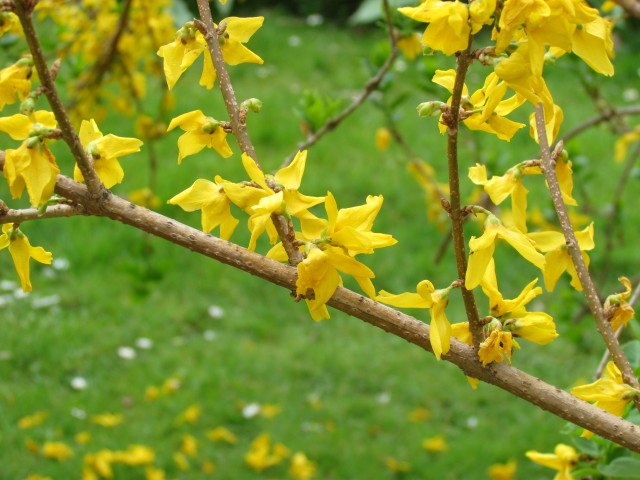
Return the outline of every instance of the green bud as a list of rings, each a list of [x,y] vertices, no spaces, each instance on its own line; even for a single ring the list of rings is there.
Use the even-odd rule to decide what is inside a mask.
[[[41,137],[37,136],[29,136],[25,141],[26,146],[30,149],[36,147],[41,141]]]
[[[211,117],[206,117],[208,122],[204,124],[202,128],[202,131],[208,134],[211,134],[217,130],[220,126],[220,122],[215,119]]]
[[[440,106],[445,104],[443,102],[437,101],[431,101],[427,102],[423,102],[417,106],[417,110],[420,117],[432,116],[436,113],[440,113]]]
[[[263,103],[262,101],[256,98],[251,98],[242,102],[242,107],[243,107],[255,113],[260,113]]]
[[[29,96],[21,103],[20,107],[20,111],[23,115],[28,116],[35,110],[35,102],[33,98]]]

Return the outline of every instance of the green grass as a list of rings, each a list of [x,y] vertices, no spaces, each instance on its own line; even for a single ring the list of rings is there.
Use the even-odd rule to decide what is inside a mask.
[[[205,459],[216,463],[215,479],[287,478],[287,462],[259,475],[245,465],[243,457],[253,439],[265,431],[294,451],[302,451],[318,465],[317,479],[453,479],[486,478],[485,469],[493,463],[518,459],[518,478],[549,478],[549,473],[524,459],[525,450],[552,451],[564,422],[487,384],[473,392],[461,372],[414,346],[336,311],[328,321],[313,323],[303,304],[295,304],[286,291],[175,246],[104,219],[74,218],[24,224],[32,244],[42,246],[70,262],[68,271],[33,265],[34,293],[1,306],[0,371],[0,478],[15,480],[36,472],[60,480],[80,477],[83,455],[105,448],[121,450],[132,444],[146,444],[156,451],[156,463],[172,480],[209,478],[199,470]],[[367,194],[384,194],[385,200],[374,230],[393,234],[400,243],[365,260],[377,273],[376,287],[396,292],[411,290],[425,277],[444,287],[456,278],[451,258],[435,266],[432,259],[443,235],[425,219],[422,193],[405,168],[406,160],[398,148],[378,153],[373,142],[375,128],[384,124],[381,113],[369,102],[311,150],[303,184],[305,194],[322,195],[330,188],[341,207],[363,204]],[[273,14],[252,40],[251,47],[265,59],[265,66],[244,65],[230,69],[239,98],[256,97],[264,100],[263,112],[250,118],[249,127],[264,168],[275,170],[303,137],[293,109],[305,88],[348,100],[369,76],[363,64],[373,43],[385,41],[377,30],[348,31],[327,25],[312,30],[302,22]],[[562,336],[548,347],[525,345],[513,358],[513,364],[564,388],[581,378],[590,378],[602,348],[588,317],[577,324],[573,317],[579,306],[563,279],[554,295],[545,293],[537,304],[554,316]],[[432,98],[446,99],[444,92],[425,88],[433,68],[449,68],[452,62],[434,57],[395,73],[397,81],[405,83],[408,96],[399,109],[399,125],[417,152],[436,167],[439,181],[445,181],[445,140],[436,131],[436,119],[416,119],[414,105]],[[212,178],[216,173],[236,182],[245,178],[237,155],[224,161],[207,150],[176,165],[178,133],[172,132],[158,144],[161,165],[157,193],[164,201],[190,185],[196,177]],[[524,130],[509,144],[494,142],[487,134],[463,132],[467,144],[460,161],[466,168],[481,158],[497,175],[516,162],[536,156],[536,148]],[[555,98],[567,98],[565,129],[592,115],[593,108],[577,86],[574,63],[558,64],[550,76]],[[187,72],[176,88],[176,115],[201,107],[209,115],[225,118],[219,93],[194,87],[200,72],[196,66]],[[576,196],[597,205],[611,198],[619,166],[608,163],[606,173],[587,165],[575,173],[585,186]],[[639,266],[632,242],[639,213],[624,209],[626,243],[616,249],[612,271],[605,273],[603,284],[612,289],[619,274],[633,275]],[[501,247],[497,255],[505,297],[517,294],[537,273]],[[608,161],[614,142],[603,127],[568,147],[586,163]],[[73,445],[75,456],[64,463],[46,459],[25,449],[26,439],[63,441]],[[116,190],[120,195],[146,184],[146,158],[143,153],[122,159],[128,177]],[[186,432],[201,440],[198,455],[189,471],[179,472],[171,459]],[[147,386],[160,386],[169,377],[180,377],[181,387],[172,395],[147,402],[144,397]],[[79,410],[89,416],[105,412],[123,413],[126,421],[110,430],[78,417]],[[254,402],[281,406],[281,413],[273,418],[244,418],[242,407]],[[205,438],[206,430],[224,425],[239,437],[236,445],[214,444]],[[134,347],[138,338],[151,338],[153,347],[126,361],[116,354],[120,346]],[[48,411],[48,420],[30,430],[17,429],[17,420],[38,411]],[[542,178],[531,178],[526,185],[532,189],[531,202],[548,211],[550,204],[542,195]],[[432,454],[421,447],[423,439],[444,434],[448,451]],[[159,211],[198,227],[200,217],[164,204]],[[175,419],[190,405],[200,405],[203,414],[196,424],[179,424]],[[395,476],[385,466],[387,456],[411,463],[411,472]],[[134,132],[112,117],[100,125],[103,131],[128,136]],[[142,468],[118,467],[116,479],[142,479]],[[0,256],[1,279],[16,281],[8,254]],[[464,318],[461,303],[454,294],[447,313],[454,322]],[[419,406],[431,411],[428,421],[410,422],[407,416]],[[61,299],[54,307],[33,308],[33,301],[55,294]],[[604,90],[620,105],[618,83],[602,82]],[[73,436],[82,430],[92,433],[88,445],[74,445]],[[78,375],[88,381],[86,390],[74,391],[69,384]],[[624,198],[629,204],[639,191],[635,175]],[[241,227],[231,240],[246,246],[249,236]],[[470,89],[476,89],[483,73],[476,69],[469,79]],[[222,318],[212,318],[207,311],[214,304],[225,310]],[[301,47],[288,46],[291,35],[298,36]],[[621,75],[637,81],[629,66]],[[13,298],[13,291],[5,288],[1,298]],[[266,240],[258,249],[266,253]],[[8,198],[5,185],[0,196]]]

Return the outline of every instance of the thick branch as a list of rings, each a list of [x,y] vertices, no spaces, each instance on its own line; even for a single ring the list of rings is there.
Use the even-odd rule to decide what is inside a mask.
[[[78,203],[83,203],[88,210],[134,227],[221,262],[227,264],[290,290],[295,289],[296,269],[182,224],[172,219],[133,204],[116,196],[110,196],[98,210],[88,194],[86,187],[59,174],[55,192]],[[459,366],[465,374],[494,385],[562,418],[636,452],[640,452],[640,427],[606,412],[507,364],[494,364],[483,368],[474,349],[452,338],[451,350],[442,358]],[[416,319],[343,288],[338,289],[328,304],[335,308],[430,351],[429,326]]]
[[[447,125],[448,141],[448,167],[450,194],[450,213],[454,250],[458,274],[458,278],[464,280],[467,268],[467,258],[463,226],[464,218],[461,208],[461,201],[458,158],[458,139],[461,99],[466,75],[469,67],[473,61],[473,57],[470,52],[471,40],[470,36],[469,47],[458,55],[455,81],[453,89],[450,108],[444,118]],[[474,345],[478,346],[483,341],[483,333],[475,298],[473,292],[465,288],[464,281],[460,287]]]
[[[554,162],[548,143],[542,104],[538,104],[535,115],[536,125],[541,151],[543,169],[555,208],[566,240],[567,248],[584,291],[587,302],[596,322],[596,326],[604,340],[614,362],[621,372],[625,382],[635,388],[640,388],[638,381],[605,315],[604,310],[597,291],[584,260],[570,220],[566,206],[562,198],[562,193],[555,173]],[[640,401],[634,400],[637,406],[640,406]]]
[[[288,156],[284,161],[281,168],[290,164],[298,151],[307,149],[313,145],[325,135],[333,130],[343,121],[362,105],[371,94],[378,89],[381,82],[386,74],[392,66],[398,54],[396,39],[392,22],[390,9],[388,4],[388,0],[384,0],[384,5],[390,44],[391,44],[391,52],[382,66],[375,75],[368,80],[362,90],[346,108],[336,116],[326,121],[319,129],[298,145],[297,150]]]

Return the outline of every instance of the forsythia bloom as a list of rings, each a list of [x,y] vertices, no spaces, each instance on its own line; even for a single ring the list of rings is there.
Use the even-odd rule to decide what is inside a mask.
[[[220,177],[216,175],[215,183],[204,179],[197,179],[192,186],[170,199],[167,203],[178,205],[184,210],[188,212],[197,210],[201,210],[201,217],[202,231],[209,232],[220,225],[220,238],[228,241],[239,222],[231,213],[229,199],[225,193],[224,186],[227,183]]]
[[[467,86],[463,86],[463,102],[461,106],[465,112],[463,123],[471,130],[479,130],[494,134],[503,140],[509,141],[517,131],[526,125],[504,118],[524,102],[524,97],[515,95],[503,101],[508,88],[506,83],[501,81],[495,73],[490,73],[485,80],[483,87],[469,96]],[[438,70],[431,81],[446,88],[449,92],[453,91],[456,75],[455,70]],[[441,133],[446,132],[446,126],[440,121],[439,128]],[[465,113],[469,111],[475,113]]]
[[[631,295],[632,288],[629,279],[625,277],[620,277],[619,280],[625,287],[625,291],[617,294],[609,295],[606,300],[604,305],[606,313],[613,310],[613,314],[610,319],[611,327],[614,332],[622,326],[626,326],[630,319],[634,317],[635,313],[633,308],[627,301]]]
[[[16,97],[21,100],[25,100],[31,89],[31,79],[33,64],[31,57],[29,56],[21,59],[9,67],[0,70],[0,111],[5,105],[15,103]]]
[[[583,400],[594,402],[595,406],[617,416],[622,416],[626,405],[636,397],[640,395],[640,391],[624,383],[621,373],[617,366],[612,362],[608,362],[604,376],[591,384],[579,386],[572,389],[570,393]]]
[[[512,348],[520,348],[516,341],[514,340],[511,332],[503,331],[500,326],[497,326],[492,329],[490,335],[480,344],[479,348],[478,355],[484,366],[488,365],[490,363],[495,362],[502,363],[505,356],[509,364],[511,361]]]
[[[226,140],[227,134],[221,126],[219,122],[211,117],[206,117],[201,110],[196,110],[176,117],[171,121],[167,131],[171,131],[178,126],[186,132],[178,138],[178,144],[179,151],[178,162],[179,165],[183,158],[197,153],[206,147],[215,149],[223,158],[230,157],[233,153]]]
[[[553,454],[545,454],[534,451],[530,451],[526,452],[526,456],[534,462],[558,471],[558,473],[554,478],[554,480],[574,480],[571,471],[578,460],[578,455],[574,448],[563,444],[558,444],[555,448]]]
[[[577,290],[581,292],[582,288],[572,260],[567,249],[565,238],[562,232],[547,231],[545,232],[537,232],[526,234],[534,243],[537,249],[545,253],[545,262],[543,268],[544,281],[547,291],[553,291],[558,280],[564,271],[568,272],[572,278],[571,285]],[[584,260],[587,266],[589,265],[589,257],[586,251],[591,250],[595,247],[594,240],[594,227],[592,222],[589,226],[582,230],[576,232],[576,238]]]
[[[52,196],[57,175],[60,171],[51,152],[45,143],[45,136],[53,130],[57,124],[53,113],[46,111],[34,111],[30,115],[16,114],[9,117],[0,118],[0,130],[8,134],[15,140],[24,140],[22,144],[17,150],[9,149],[5,150],[5,158],[4,175],[9,184],[10,190],[13,198],[20,198],[26,186],[32,206],[38,206],[46,202]]]
[[[446,316],[445,309],[448,303],[448,297],[452,287],[436,291],[431,281],[425,280],[419,283],[416,288],[416,293],[408,292],[397,295],[393,295],[383,290],[374,299],[378,301],[392,306],[404,308],[426,308],[430,309],[431,318],[430,329],[430,341],[434,355],[439,359],[450,350],[451,325]]]
[[[46,251],[41,247],[33,247],[24,233],[18,228],[11,224],[3,224],[2,229],[3,233],[0,237],[0,250],[8,247],[10,253],[20,280],[23,291],[28,292],[32,291],[32,286],[30,281],[29,262],[30,258],[45,264],[51,264],[52,260],[52,254]]]
[[[497,239],[501,238],[508,242],[522,256],[527,260],[536,266],[541,269],[545,267],[545,258],[534,247],[531,241],[523,233],[516,229],[509,229],[504,226],[496,216],[489,214],[485,222],[485,229],[483,234],[480,238],[472,237],[469,243],[470,251],[471,251],[466,274],[465,285],[467,289],[472,289],[479,285],[493,256]]]
[[[79,133],[80,140],[87,152],[94,160],[94,166],[96,173],[106,188],[110,188],[115,185],[121,182],[124,177],[124,172],[118,160],[118,157],[139,151],[143,142],[135,138],[121,137],[110,134],[104,136],[99,130],[95,121],[92,119],[82,121]],[[74,171],[74,179],[77,181],[85,181],[82,173],[76,163]]]

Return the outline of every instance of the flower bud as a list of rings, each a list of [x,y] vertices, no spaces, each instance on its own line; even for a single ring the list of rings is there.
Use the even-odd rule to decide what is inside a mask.
[[[440,106],[443,105],[443,102],[437,101],[431,101],[427,102],[423,102],[417,106],[417,110],[420,117],[432,116],[436,113],[440,113]]]
[[[263,104],[262,101],[256,98],[251,98],[244,101],[243,101],[241,106],[255,113],[259,113],[261,109]]]
[[[35,109],[35,102],[33,98],[29,96],[21,103],[20,107],[20,111],[23,115],[28,116],[32,114]]]

